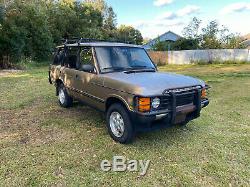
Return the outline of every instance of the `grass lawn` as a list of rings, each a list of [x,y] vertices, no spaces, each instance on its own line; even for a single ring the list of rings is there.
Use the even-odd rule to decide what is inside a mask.
[[[41,67],[21,72],[0,73],[0,186],[35,186],[39,185],[46,186],[56,185],[61,186],[74,186],[78,185],[89,186],[215,186],[250,186],[250,65],[244,64],[241,65],[197,65],[169,66],[159,67],[160,71],[169,71],[198,77],[204,79],[212,88],[210,93],[211,103],[202,113],[200,118],[189,123],[187,128],[175,127],[164,130],[139,135],[134,143],[130,145],[122,145],[113,142],[109,136],[105,127],[105,122],[102,114],[84,105],[75,104],[73,108],[65,109],[59,107],[55,93],[55,88],[47,82],[47,67]],[[144,176],[140,176],[138,172],[103,172],[100,168],[100,162],[105,159],[112,160],[114,155],[124,156],[129,159],[146,160],[151,160],[148,173]]]

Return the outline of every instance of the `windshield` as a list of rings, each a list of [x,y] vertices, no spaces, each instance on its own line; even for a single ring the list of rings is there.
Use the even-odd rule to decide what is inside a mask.
[[[100,68],[101,72],[112,72],[116,71],[133,70],[155,70],[155,67],[150,59],[146,53],[144,49],[139,48],[127,47],[95,47],[96,54],[97,58]]]

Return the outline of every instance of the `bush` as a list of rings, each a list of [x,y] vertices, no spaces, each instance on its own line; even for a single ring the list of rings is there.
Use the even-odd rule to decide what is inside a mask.
[[[203,65],[214,64],[245,64],[250,62],[242,61],[234,61],[230,60],[226,61],[222,61],[218,59],[219,60],[214,60],[209,62],[204,60],[195,60],[197,61],[191,60],[191,64]]]
[[[157,51],[148,51],[148,53],[150,57],[155,64],[159,66],[162,66],[167,64],[167,52]]]

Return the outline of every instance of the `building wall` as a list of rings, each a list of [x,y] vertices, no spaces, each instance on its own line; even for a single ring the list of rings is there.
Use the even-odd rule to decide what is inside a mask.
[[[142,46],[144,47],[144,48],[148,50],[151,49],[152,46],[155,45],[155,44],[158,40],[163,41],[172,41],[174,42],[178,40],[179,38],[180,40],[180,36],[174,33],[169,31],[169,32],[166,33],[160,36],[153,40],[152,40],[148,43]]]
[[[212,49],[210,50],[187,50],[179,51],[159,52],[149,52],[149,54],[152,58],[152,59],[157,65],[160,61],[162,63],[161,64],[165,62],[169,64],[191,64],[197,62],[203,63],[207,63],[215,61],[225,62],[228,61],[246,61],[250,62],[250,53],[249,49]]]

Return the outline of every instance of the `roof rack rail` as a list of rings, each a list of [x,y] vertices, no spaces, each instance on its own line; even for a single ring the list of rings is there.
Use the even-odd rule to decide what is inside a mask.
[[[72,44],[76,44],[80,45],[82,43],[100,42],[107,42],[122,43],[128,43],[129,45],[129,42],[114,40],[103,40],[99,39],[87,38],[83,38],[73,37],[70,39],[64,39],[60,40],[63,42],[63,45]]]
[[[87,38],[80,38],[79,43],[83,43],[96,42],[107,42],[104,40],[97,39]]]
[[[73,44],[78,42],[79,38],[73,37],[75,38],[67,39],[61,39],[61,43],[62,41],[64,45],[69,44]]]

